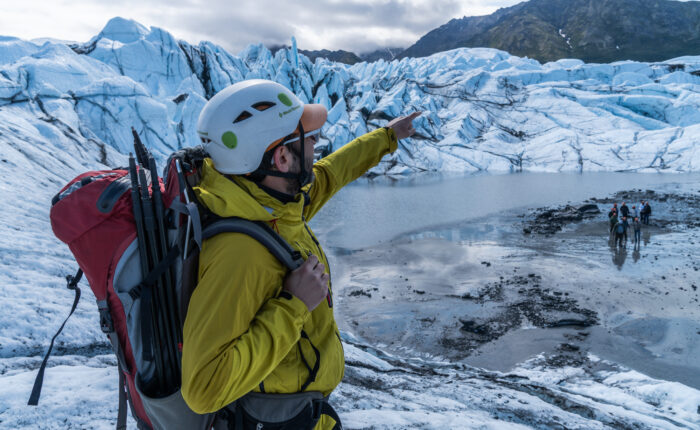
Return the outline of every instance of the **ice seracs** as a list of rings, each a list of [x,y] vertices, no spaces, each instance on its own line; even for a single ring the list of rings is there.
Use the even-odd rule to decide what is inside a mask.
[[[48,41],[41,45],[10,37],[0,38],[0,105],[32,111],[32,105],[61,99],[73,105],[73,113],[65,103],[60,112],[77,120],[74,139],[85,142],[94,139],[123,153],[131,146],[129,128],[134,125],[157,155],[163,157],[174,149],[198,144],[195,127],[197,112],[208,98],[231,83],[250,78],[274,79],[293,89],[304,101],[324,104],[329,110],[329,120],[322,132],[322,153],[330,153],[367,130],[384,125],[390,118],[416,110],[423,110],[415,138],[403,140],[398,151],[373,170],[377,174],[431,170],[448,171],[618,171],[695,171],[700,169],[696,127],[700,122],[700,57],[682,57],[658,63],[620,62],[609,64],[589,64],[569,59],[543,64],[531,59],[514,57],[505,52],[486,48],[458,49],[423,58],[345,65],[318,58],[314,64],[293,49],[282,49],[273,54],[261,44],[251,45],[235,56],[214,43],[203,42],[196,46],[176,39],[164,29],[146,27],[134,21],[114,17],[89,43],[69,45]]]

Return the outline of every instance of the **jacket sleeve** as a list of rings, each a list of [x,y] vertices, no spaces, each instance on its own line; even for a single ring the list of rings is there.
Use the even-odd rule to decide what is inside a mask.
[[[296,297],[286,298],[278,297],[285,269],[262,245],[248,236],[236,233],[223,233],[205,241],[200,256],[199,283],[191,298],[184,326],[182,361],[182,396],[192,410],[198,413],[209,413],[218,410],[252,390],[274,370],[300,338],[300,330],[310,314],[305,304]]]
[[[341,188],[359,177],[371,168],[377,165],[384,156],[395,151],[398,145],[396,134],[392,129],[380,128],[355,139],[336,151],[314,164],[315,179],[309,190],[310,202],[303,211],[307,220],[311,219],[326,202]]]

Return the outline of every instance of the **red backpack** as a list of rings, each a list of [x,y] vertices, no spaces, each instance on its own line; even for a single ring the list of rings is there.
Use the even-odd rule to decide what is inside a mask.
[[[157,175],[155,163],[132,128],[138,162],[130,155],[130,167],[84,173],[72,180],[53,198],[50,218],[54,234],[69,246],[80,268],[75,276],[67,276],[68,288],[75,290],[75,299],[67,320],[76,308],[80,295],[77,285],[84,273],[97,301],[101,328],[108,338],[118,359],[119,375],[119,411],[116,428],[126,428],[126,401],[140,429],[169,428],[206,429],[212,426],[214,414],[200,415],[193,412],[185,403],[180,392],[181,370],[182,329],[189,299],[197,283],[198,253],[202,240],[222,232],[241,232],[258,240],[289,269],[293,270],[303,262],[300,255],[266,224],[235,218],[218,218],[198,204],[192,189],[199,181],[199,170],[207,154],[200,148],[185,149],[170,155],[162,181]],[[55,340],[65,325],[65,320],[53,338],[37,375],[29,404],[38,404],[45,368]]]

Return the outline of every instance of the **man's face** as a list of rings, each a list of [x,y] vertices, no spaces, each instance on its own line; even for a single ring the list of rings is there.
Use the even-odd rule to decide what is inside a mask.
[[[306,171],[310,172],[313,168],[314,156],[314,146],[318,142],[319,134],[314,134],[305,138],[304,143],[304,150],[305,164]],[[297,173],[301,171],[299,161],[296,155],[301,153],[301,147],[298,141],[289,145],[292,147],[295,158],[295,165],[293,168],[293,172]]]
[[[308,183],[311,183],[314,179],[312,170],[314,161],[314,146],[318,141],[318,133],[305,137],[304,144],[304,163],[305,169],[311,176]],[[296,173],[301,173],[301,161],[298,156],[301,152],[300,142],[299,141],[288,144],[288,145],[294,158],[294,163],[289,172]],[[299,192],[302,186],[297,179],[288,179],[287,194],[295,194]]]

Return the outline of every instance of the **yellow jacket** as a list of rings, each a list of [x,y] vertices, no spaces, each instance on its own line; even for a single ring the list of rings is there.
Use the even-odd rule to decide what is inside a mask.
[[[317,364],[315,348],[319,354],[318,370],[315,379],[304,391],[321,391],[326,397],[342,381],[344,370],[344,355],[332,307],[332,279],[329,283],[329,299],[310,312],[302,301],[295,297],[287,298],[280,296],[286,269],[264,246],[248,236],[237,233],[223,233],[204,241],[200,256],[198,285],[191,298],[184,326],[182,360],[182,395],[194,412],[207,413],[219,410],[249,392],[284,393],[298,393],[309,377],[310,369]],[[209,159],[205,160],[200,185],[195,190],[201,202],[217,215],[224,217],[237,217],[266,222],[306,259],[311,254],[316,255],[330,273],[326,256],[307,223],[338,190],[377,164],[383,156],[397,149],[397,140],[393,130],[381,128],[362,136],[314,164],[315,181],[304,189],[310,198],[308,205],[300,192],[294,201],[284,204],[259,188],[256,184],[239,176],[224,176],[215,170]],[[316,428],[330,428],[334,423],[325,416]],[[301,337],[302,330],[308,335],[308,340]]]

